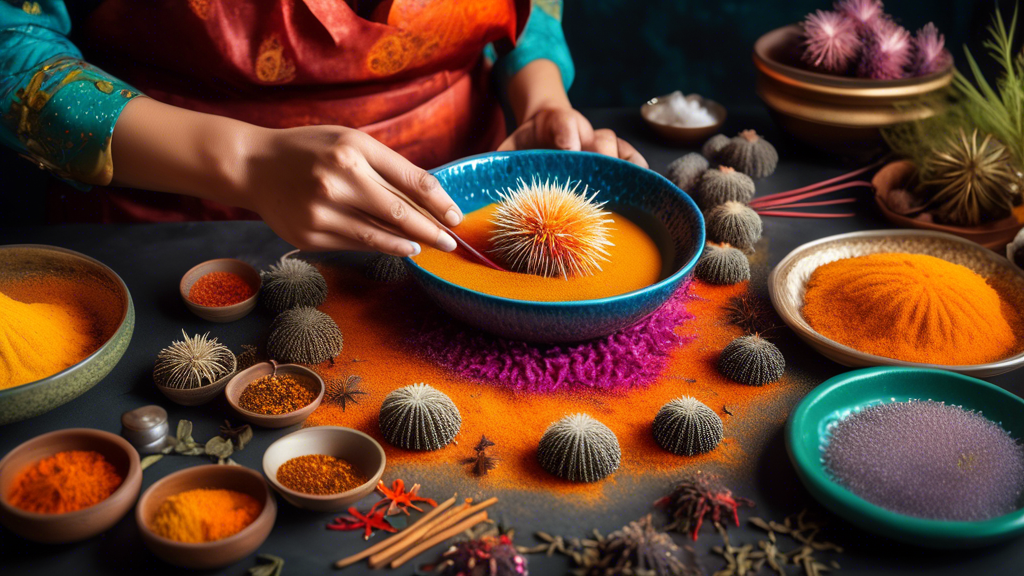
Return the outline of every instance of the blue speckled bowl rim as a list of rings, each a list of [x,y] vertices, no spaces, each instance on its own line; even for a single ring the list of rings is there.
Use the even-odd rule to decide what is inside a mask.
[[[693,268],[702,254],[706,243],[705,224],[703,214],[689,195],[663,176],[652,170],[642,168],[630,162],[596,153],[547,150],[529,150],[525,151],[491,152],[465,157],[428,171],[434,174],[467,162],[479,159],[500,156],[554,155],[567,154],[592,156],[609,162],[622,164],[628,169],[649,171],[651,175],[677,193],[698,217],[696,219],[699,224],[699,240],[696,252],[688,261],[675,272],[662,280],[640,289],[618,295],[598,299],[562,301],[539,301],[507,298],[488,294],[470,289],[442,278],[420,266],[410,256],[403,259],[435,280],[450,287],[470,293],[478,297],[500,303],[526,303],[542,307],[556,307],[598,305],[609,304],[649,292],[656,291],[671,284],[680,282]]]
[[[131,306],[131,296],[128,288],[121,277],[112,269],[98,260],[89,256],[73,250],[57,246],[38,244],[9,244],[0,246],[0,251],[12,249],[37,249],[63,253],[80,258],[98,266],[112,277],[123,292],[124,298],[123,312],[117,327],[106,341],[92,353],[78,362],[59,372],[42,379],[0,391],[0,403],[4,400],[6,396],[24,392],[33,388],[46,385],[72,371],[77,369],[100,354],[111,345],[117,335],[123,328],[128,315],[128,311]]]
[[[818,426],[819,422],[810,422],[808,413],[816,403],[843,387],[856,386],[863,381],[893,374],[924,374],[959,382],[966,388],[983,388],[1024,410],[1024,400],[1017,396],[989,382],[950,371],[926,368],[880,366],[849,371],[828,379],[805,396],[795,408],[786,422],[784,434],[787,453],[800,479],[821,503],[838,515],[872,532],[888,536],[887,532],[901,533],[900,541],[921,545],[929,539],[939,538],[944,546],[956,541],[958,547],[978,547],[1010,538],[1024,531],[1024,508],[986,520],[972,521],[939,520],[915,517],[891,511],[864,499],[831,478],[820,462],[821,435],[815,434],[816,443],[813,448],[800,440],[797,427]],[[946,398],[930,398],[941,401]]]

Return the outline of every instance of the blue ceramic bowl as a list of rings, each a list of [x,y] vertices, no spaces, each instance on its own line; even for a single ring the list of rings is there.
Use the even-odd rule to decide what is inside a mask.
[[[635,324],[660,307],[680,285],[696,263],[705,244],[704,220],[699,209],[689,196],[661,175],[622,160],[592,153],[537,150],[518,152],[484,154],[463,159],[435,169],[433,173],[466,214],[496,201],[496,191],[516,186],[518,179],[536,176],[542,179],[580,180],[592,190],[599,190],[598,201],[607,201],[607,208],[627,217],[647,232],[657,245],[663,260],[662,280],[642,289],[609,298],[563,302],[542,302],[519,300],[489,295],[460,286],[436,276],[407,257],[406,262],[413,276],[434,302],[456,319],[505,338],[546,343],[578,342],[605,336]]]

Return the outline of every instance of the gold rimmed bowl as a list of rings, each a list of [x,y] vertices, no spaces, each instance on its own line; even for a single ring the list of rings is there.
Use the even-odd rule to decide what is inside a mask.
[[[951,84],[953,77],[952,58],[947,67],[929,75],[893,80],[877,80],[840,76],[815,72],[802,67],[799,61],[799,45],[802,40],[801,26],[795,24],[773,30],[760,37],[754,45],[753,58],[757,73],[756,93],[770,110],[777,123],[787,132],[798,139],[826,151],[856,156],[878,151],[883,145],[880,129],[900,123],[927,118],[939,111],[933,99]]]
[[[977,244],[953,235],[934,231],[896,229],[857,232],[827,237],[800,246],[787,255],[771,272],[768,283],[771,302],[782,320],[803,340],[818,352],[837,363],[850,367],[890,366],[941,369],[979,378],[988,378],[1014,370],[1024,365],[1024,351],[994,362],[972,365],[945,365],[910,362],[866,353],[841,344],[822,335],[813,329],[802,315],[806,285],[814,271],[820,266],[841,259],[879,253],[901,253],[930,255],[968,268],[985,278],[1015,310],[1024,310],[1024,272],[1013,267],[1005,258]]]

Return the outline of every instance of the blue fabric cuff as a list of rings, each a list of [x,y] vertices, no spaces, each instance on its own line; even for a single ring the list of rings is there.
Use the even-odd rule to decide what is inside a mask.
[[[567,92],[574,80],[575,70],[562,29],[560,20],[550,13],[552,8],[545,9],[535,3],[531,10],[527,23],[514,49],[497,59],[494,70],[501,75],[502,80],[506,81],[531,62],[538,59],[546,59],[555,63],[560,70],[564,86]],[[560,10],[555,13],[560,16]]]

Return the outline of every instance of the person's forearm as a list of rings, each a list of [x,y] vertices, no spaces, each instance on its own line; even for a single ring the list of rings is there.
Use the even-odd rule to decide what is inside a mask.
[[[255,142],[265,129],[233,119],[186,110],[147,98],[136,98],[125,107],[115,125],[112,141],[113,184],[142,189],[183,194],[215,200],[232,205],[247,207],[244,188],[248,151],[255,149]]]
[[[529,63],[520,70],[509,80],[507,88],[509,101],[518,124],[534,116],[539,110],[547,108],[571,108],[564,86],[560,70],[554,62],[544,59],[538,59]]]

